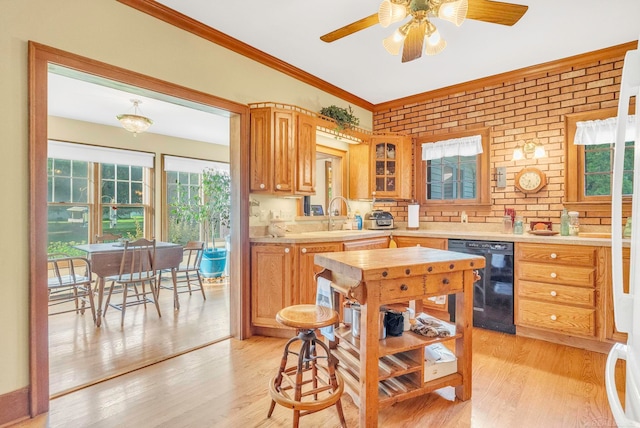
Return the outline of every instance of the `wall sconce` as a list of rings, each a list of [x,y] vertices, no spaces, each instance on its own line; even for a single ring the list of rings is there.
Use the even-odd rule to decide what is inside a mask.
[[[546,157],[546,152],[543,145],[536,139],[531,139],[533,140],[528,140],[520,144],[515,148],[513,152],[512,161],[521,160],[527,158],[541,158]]]

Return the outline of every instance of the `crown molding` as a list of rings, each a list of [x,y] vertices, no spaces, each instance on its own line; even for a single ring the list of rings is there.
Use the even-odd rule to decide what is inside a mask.
[[[474,80],[394,100],[374,105],[374,113],[401,108],[407,105],[423,103],[435,98],[445,97],[453,93],[467,92],[484,88],[484,87],[522,79],[533,76],[599,61],[605,58],[611,58],[625,55],[627,51],[637,48],[638,42],[634,41],[599,50],[519,69]]]
[[[374,111],[374,104],[325,81],[292,65],[251,46],[159,3],[153,0],[117,0],[117,1],[193,34],[253,60],[300,81],[344,100],[352,104],[370,111]]]

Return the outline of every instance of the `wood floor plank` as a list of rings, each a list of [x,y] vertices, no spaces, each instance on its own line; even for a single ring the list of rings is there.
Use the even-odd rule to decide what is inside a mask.
[[[199,292],[180,294],[181,310],[173,310],[173,290],[162,289],[159,300],[162,317],[159,318],[153,305],[131,307],[126,310],[124,327],[120,326],[120,312],[110,307],[100,328],[96,328],[88,311],[81,315],[72,312],[49,317],[50,395],[54,397],[150,364],[229,336],[229,286],[225,283],[208,283],[205,287],[206,301]],[[170,280],[163,278],[163,284],[170,285]],[[118,299],[121,295],[114,295],[113,300]]]
[[[120,426],[155,427],[291,427],[292,415],[289,409],[277,406],[271,419],[266,418],[270,400],[267,387],[268,380],[275,374],[285,339],[254,337],[246,341],[228,340],[52,400],[49,427],[109,427]],[[607,427],[615,426],[606,397],[603,378],[606,355],[536,340],[474,328],[473,379],[473,398],[466,402],[456,401],[453,388],[445,388],[427,396],[405,401],[380,411],[379,427],[438,427],[483,428],[520,427],[524,428]],[[340,423],[334,408],[301,418],[301,427],[338,427]],[[358,424],[357,408],[346,394],[342,399],[347,425],[355,428]]]

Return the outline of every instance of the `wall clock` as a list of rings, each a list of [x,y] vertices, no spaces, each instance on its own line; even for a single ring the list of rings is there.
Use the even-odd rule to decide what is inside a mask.
[[[546,176],[540,169],[533,167],[527,167],[518,172],[515,179],[515,187],[525,193],[536,193],[547,184]]]

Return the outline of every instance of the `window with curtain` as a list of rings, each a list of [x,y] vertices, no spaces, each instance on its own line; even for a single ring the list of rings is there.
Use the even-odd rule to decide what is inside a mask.
[[[126,238],[133,238],[152,235],[152,217],[150,184],[154,158],[151,154],[49,140],[48,152],[48,253],[79,254],[72,246],[90,242],[95,235],[110,233],[119,234]]]
[[[575,177],[575,180],[565,179],[565,201],[571,203],[602,204],[603,209],[608,208],[611,197],[613,161],[613,144],[615,140],[617,124],[617,109],[605,109],[567,116],[566,150],[567,154],[565,163],[566,177]],[[635,146],[634,137],[632,133],[633,127],[629,125],[635,120],[635,116],[629,116],[629,122],[627,128],[623,183],[623,196],[631,196],[633,189],[633,163]]]
[[[440,205],[453,205],[457,206],[489,204],[489,134],[488,128],[456,134],[448,135],[446,139],[441,136],[434,136],[418,140],[418,146],[421,156],[417,170],[417,188],[420,204],[435,206]]]

